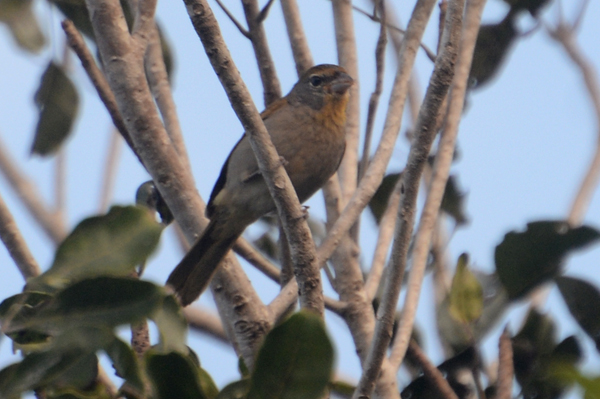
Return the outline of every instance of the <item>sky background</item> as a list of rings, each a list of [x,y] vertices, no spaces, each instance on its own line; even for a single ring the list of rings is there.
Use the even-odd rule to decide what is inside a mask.
[[[469,106],[460,126],[459,143],[461,157],[451,169],[468,195],[466,208],[471,223],[454,234],[448,249],[452,259],[467,251],[478,270],[492,272],[494,248],[509,230],[523,229],[528,221],[565,218],[597,142],[597,124],[580,75],[542,26],[517,42],[495,82],[470,95]],[[183,3],[159,1],[157,16],[175,53],[174,95],[199,192],[206,201],[225,159],[243,131],[192,27]],[[37,56],[22,52],[14,43],[3,24],[0,29],[0,140],[22,170],[36,185],[49,205],[53,203],[54,161],[28,155],[38,117],[32,98],[48,61],[62,57],[64,38],[59,26],[62,16],[44,1],[34,1],[39,21],[50,45]],[[70,228],[83,218],[97,214],[111,127],[110,119],[76,57],[71,57],[71,75],[81,95],[80,113],[66,147],[67,171],[67,221]],[[330,1],[324,0],[304,0],[300,2],[303,21],[315,63],[337,63]],[[225,39],[259,109],[263,108],[262,89],[251,45],[211,0]],[[375,81],[374,52],[379,25],[355,12],[363,132],[366,119],[365,112]],[[45,269],[52,263],[54,248],[4,179],[0,177],[0,191],[38,263]],[[205,336],[191,331],[189,341],[220,388],[238,377],[234,351]],[[284,94],[290,89],[297,79],[279,2],[275,3],[265,23],[266,30]],[[150,178],[127,148],[122,149],[113,200],[114,205],[132,203],[138,185]],[[354,380],[360,375],[359,364],[346,324],[336,315],[328,315],[327,322],[337,344],[337,371]],[[600,68],[600,2],[591,1],[577,36],[581,48],[596,68]],[[587,369],[600,372],[593,345],[572,320],[555,288],[551,290],[546,308],[559,322],[559,338],[576,333],[590,351]],[[149,264],[145,277],[161,284],[182,255],[170,228],[165,232],[158,251]],[[427,278],[416,323],[426,334],[426,350],[435,363],[444,360],[433,331],[432,286]],[[598,245],[569,258],[566,270],[569,275],[582,277],[600,286]],[[0,299],[21,292],[23,280],[3,246],[0,250]],[[375,144],[380,136],[396,64],[392,51],[387,52],[384,88],[375,129]],[[361,232],[362,262],[370,263],[376,237],[375,223],[368,212],[364,212]],[[270,301],[279,288],[250,268],[246,268],[262,299]],[[500,0],[488,0],[483,23],[499,22],[507,9]],[[415,69],[423,93],[430,75],[432,64],[420,50]],[[388,168],[391,173],[402,169],[409,149],[404,140],[400,139]],[[600,229],[600,198],[593,198],[584,222]],[[526,306],[517,303],[503,321],[509,320],[514,333],[519,328]],[[0,368],[19,359],[11,353],[11,341],[0,339]],[[437,39],[437,6],[423,41],[433,49]],[[316,194],[309,202],[311,216],[324,220],[322,195]],[[498,331],[486,339],[485,360],[493,360],[497,345]],[[395,2],[394,6],[405,23],[412,9],[413,1]],[[557,17],[556,0],[542,14],[543,25],[552,25]],[[571,0],[562,4],[568,20],[572,19],[581,2]],[[244,20],[239,1],[225,1],[240,21]],[[525,16],[518,21],[522,31],[533,29],[535,21]],[[214,309],[210,296],[205,294],[200,303]],[[355,5],[370,11],[369,2],[353,1]],[[401,133],[409,126],[405,119]],[[251,237],[255,229],[246,232]]]

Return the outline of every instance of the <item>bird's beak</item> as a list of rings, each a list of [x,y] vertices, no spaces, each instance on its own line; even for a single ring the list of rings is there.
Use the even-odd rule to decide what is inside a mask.
[[[353,79],[347,74],[343,73],[333,81],[331,87],[331,91],[336,94],[341,95],[345,94],[348,89],[353,85]]]

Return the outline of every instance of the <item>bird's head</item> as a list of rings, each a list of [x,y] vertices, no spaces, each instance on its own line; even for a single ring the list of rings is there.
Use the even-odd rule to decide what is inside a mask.
[[[296,84],[288,96],[289,100],[294,100],[309,106],[318,111],[331,102],[343,102],[345,108],[348,98],[348,90],[353,85],[353,80],[342,67],[336,65],[326,64],[322,64],[313,67],[307,70]]]
[[[345,122],[345,111],[349,96],[349,90],[354,81],[342,67],[336,65],[326,64],[321,64],[313,67],[307,70],[296,84],[288,95],[287,98],[290,103],[299,103],[308,106],[314,110],[328,122],[333,122],[337,125],[343,125]]]

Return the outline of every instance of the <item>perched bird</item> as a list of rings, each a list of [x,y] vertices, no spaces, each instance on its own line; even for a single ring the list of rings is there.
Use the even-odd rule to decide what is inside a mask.
[[[300,202],[304,202],[323,186],[336,171],[342,159],[345,148],[345,137],[346,107],[349,95],[348,91],[354,81],[343,68],[335,65],[319,65],[309,69],[294,86],[288,95],[274,102],[261,114],[262,118],[298,196]],[[233,149],[223,167],[211,195],[205,214],[211,221],[200,237],[170,275],[167,282],[175,291],[184,306],[194,301],[208,285],[218,265],[248,225],[276,208],[259,169],[248,139],[245,134]]]

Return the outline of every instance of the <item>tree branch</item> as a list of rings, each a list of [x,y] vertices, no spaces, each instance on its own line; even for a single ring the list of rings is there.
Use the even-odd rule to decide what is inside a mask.
[[[406,263],[410,239],[412,235],[419,183],[435,134],[436,121],[442,103],[452,81],[462,25],[462,15],[464,0],[455,0],[450,3],[444,37],[444,47],[437,59],[415,129],[416,136],[410,151],[406,167],[402,175],[403,194],[398,212],[399,224],[396,231],[390,267],[387,272],[382,301],[378,310],[378,318],[372,343],[363,370],[363,374],[353,397],[357,399],[363,396],[369,397],[379,373],[391,336],[395,312]]]
[[[190,170],[190,164],[188,154],[185,146],[174,99],[172,93],[168,75],[164,61],[160,37],[157,24],[153,24],[150,28],[150,34],[148,48],[145,60],[145,68],[151,90],[163,120],[165,128],[185,168]]]
[[[302,76],[304,72],[314,65],[312,57],[301,22],[299,9],[296,0],[281,0],[281,5],[286,26],[297,71],[298,77]]]
[[[257,0],[242,0],[242,2],[249,30],[250,39],[252,43],[256,58],[264,90],[264,100],[265,108],[282,96],[281,91],[280,83],[276,74],[275,67],[268,45],[266,34],[262,23],[261,16]]]
[[[230,341],[226,334],[220,319],[215,315],[197,306],[187,306],[183,311],[185,318],[189,324],[190,328],[209,335],[223,343],[230,344]]]
[[[143,165],[141,158],[137,154],[135,147],[119,111],[116,99],[104,75],[96,63],[93,56],[87,47],[81,35],[71,20],[63,20],[62,25],[63,29],[67,37],[69,45],[77,55],[84,69],[88,75],[100,98],[107,109],[115,126],[124,139]]]
[[[505,329],[500,337],[499,344],[499,359],[497,387],[497,392],[496,399],[512,399],[513,381],[514,370],[513,363],[513,351],[511,339],[507,327]]]
[[[56,214],[51,212],[43,202],[34,184],[25,176],[19,170],[5,148],[3,143],[0,140],[0,170],[14,190],[23,202],[29,212],[37,223],[41,226],[43,231],[55,244],[59,244],[63,240],[66,235],[66,229],[61,218]]]
[[[107,210],[113,191],[116,174],[118,167],[119,156],[120,156],[122,145],[122,141],[121,137],[114,127],[112,126],[109,140],[109,144],[106,157],[106,164],[102,182],[102,186],[99,204],[99,212],[104,212]]]
[[[550,36],[560,44],[579,70],[581,74],[592,104],[596,120],[597,140],[595,151],[587,171],[582,181],[578,191],[574,199],[567,219],[569,223],[574,226],[580,225],[588,208],[592,197],[598,185],[598,181],[600,177],[600,87],[595,70],[591,63],[582,52],[577,43],[574,37],[575,23],[571,27],[560,19],[555,28],[548,30]]]
[[[351,0],[332,0],[335,33],[339,65],[345,68],[349,75],[355,79],[355,83],[349,90],[350,96],[347,107],[347,117],[345,129],[346,135],[346,147],[343,159],[338,169],[338,175],[342,192],[342,206],[346,205],[354,192],[358,181],[358,153],[360,134],[360,106],[358,64]]]
[[[441,137],[428,193],[415,238],[412,256],[412,264],[405,301],[390,360],[397,368],[401,364],[411,335],[425,269],[432,239],[432,235],[437,219],[453,156],[458,128],[462,113],[471,61],[485,0],[471,0],[467,8],[463,38],[460,47],[460,56],[456,62],[455,75],[451,94],[450,105],[446,126]],[[460,26],[452,15],[456,12],[458,7],[462,11],[462,6],[453,1],[448,7],[445,33],[449,31],[460,33],[455,30]],[[441,52],[447,52],[448,56],[456,60],[459,44],[460,36],[453,38],[449,43],[447,37],[443,42],[444,48]],[[404,237],[407,250],[410,235]],[[435,121],[431,128],[435,133],[435,129],[439,122]],[[402,252],[401,256],[406,256],[406,252]],[[423,155],[427,157],[428,150]]]
[[[0,239],[1,239],[25,280],[31,277],[34,277],[40,274],[39,266],[31,253],[12,216],[2,197],[0,195]]]

